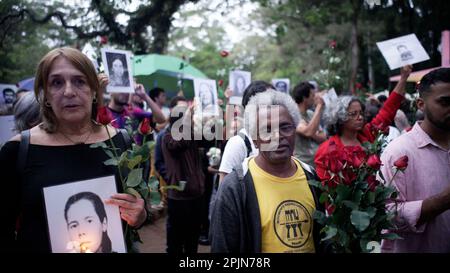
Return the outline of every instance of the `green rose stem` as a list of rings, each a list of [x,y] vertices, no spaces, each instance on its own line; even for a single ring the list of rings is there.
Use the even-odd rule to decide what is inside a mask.
[[[108,135],[110,143],[113,148],[113,152],[117,160],[119,161],[119,158],[117,154],[116,148],[113,141],[112,140],[111,136],[107,127],[107,125],[104,125]],[[118,170],[121,182],[122,182],[122,185],[124,188],[125,191],[125,185],[123,181],[123,177],[121,171],[121,169],[119,163],[118,164]]]

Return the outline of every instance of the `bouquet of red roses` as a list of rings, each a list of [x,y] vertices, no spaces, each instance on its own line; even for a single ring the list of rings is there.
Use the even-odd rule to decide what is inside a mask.
[[[354,253],[373,251],[372,246],[381,244],[382,238],[391,240],[401,238],[393,233],[382,233],[383,230],[394,228],[393,220],[395,216],[395,211],[388,211],[386,205],[389,201],[394,202],[397,195],[395,188],[390,183],[379,183],[384,179],[379,171],[381,164],[379,155],[386,141],[382,131],[378,130],[376,139],[374,143],[365,143],[361,146],[349,146],[339,150],[334,142],[331,142],[323,163],[328,171],[322,182],[314,181],[309,183],[323,190],[319,200],[325,207],[326,213],[315,211],[314,218],[325,227],[320,231],[326,235],[322,240],[330,240],[334,252],[350,252]],[[405,169],[407,164],[396,164],[397,171]],[[403,157],[398,161],[407,162],[407,158]]]

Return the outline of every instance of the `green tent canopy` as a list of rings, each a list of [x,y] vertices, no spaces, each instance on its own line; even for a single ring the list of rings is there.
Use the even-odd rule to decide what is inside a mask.
[[[205,74],[180,58],[166,55],[153,54],[139,55],[133,57],[133,74],[139,83],[143,84],[147,91],[155,87],[160,87],[165,89],[167,98],[173,98],[180,90],[179,84],[181,83],[181,88],[186,98],[190,99],[194,97],[194,93],[193,78],[208,78]]]

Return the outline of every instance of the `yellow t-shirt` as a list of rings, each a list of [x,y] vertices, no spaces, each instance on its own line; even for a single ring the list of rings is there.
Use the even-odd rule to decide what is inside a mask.
[[[253,178],[259,206],[262,230],[262,253],[314,253],[315,251],[312,229],[313,229],[313,220],[312,215],[315,209],[315,205],[313,196],[308,184],[305,174],[298,161],[293,159],[297,167],[297,171],[293,176],[286,178],[280,178],[272,175],[266,172],[257,165],[253,157],[249,162],[249,170]]]

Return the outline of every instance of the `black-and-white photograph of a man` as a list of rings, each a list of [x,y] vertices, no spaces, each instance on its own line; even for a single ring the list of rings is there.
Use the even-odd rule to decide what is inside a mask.
[[[198,100],[203,114],[217,115],[218,113],[217,92],[216,83],[214,80],[200,79],[194,79],[194,88],[195,96]]]
[[[107,92],[122,92],[133,93],[134,91],[130,57],[132,55],[126,51],[107,49],[102,49],[102,54],[103,64],[105,68],[105,71],[108,76],[109,83],[107,87]]]
[[[115,180],[114,176],[109,176],[44,188],[44,195],[47,219],[52,252],[55,253],[110,253],[114,252],[125,253],[126,249],[121,219],[119,210],[117,206],[107,204],[104,201],[117,192]]]
[[[272,79],[272,84],[276,89],[278,91],[288,94],[289,92],[290,84],[290,80],[287,78],[282,78],[278,79]]]
[[[414,58],[411,51],[410,51],[406,45],[401,44],[397,46],[397,49],[400,54],[400,58],[402,62],[410,60]]]

